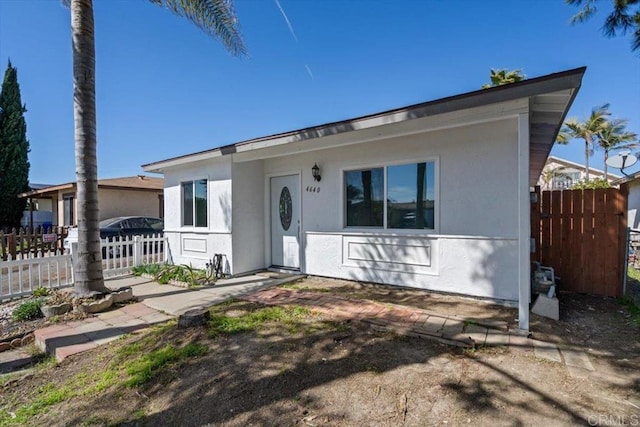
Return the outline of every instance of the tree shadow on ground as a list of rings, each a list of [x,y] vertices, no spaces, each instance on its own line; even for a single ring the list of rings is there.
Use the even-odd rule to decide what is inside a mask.
[[[148,397],[152,407],[146,406],[147,415],[139,417],[138,406],[124,405],[119,409],[123,415],[124,425],[185,425],[222,424],[243,425],[296,424],[311,414],[322,413],[322,422],[355,423],[351,410],[361,404],[365,405],[362,423],[397,424],[412,420],[417,423],[443,400],[451,407],[472,408],[480,414],[492,414],[496,409],[493,402],[503,399],[504,390],[516,388],[543,404],[534,406],[527,401],[514,400],[507,402],[520,409],[506,418],[515,425],[527,423],[522,417],[532,410],[584,424],[587,420],[566,404],[497,367],[466,356],[461,350],[430,341],[400,337],[387,333],[375,332],[361,323],[318,321],[309,324],[287,325],[272,325],[257,332],[208,339],[202,329],[195,339],[209,346],[208,354],[190,361],[179,369],[162,374],[146,387],[136,392],[137,396]],[[113,411],[113,402],[122,399],[122,390],[118,389],[99,396],[74,411],[77,416],[67,423],[75,425],[98,413]],[[500,379],[487,382],[478,380],[466,386],[465,372],[458,369],[459,363],[472,365],[478,363],[496,372]],[[385,390],[348,388],[365,377],[365,384],[381,384]],[[172,342],[184,341],[184,330],[173,329],[166,338]],[[395,390],[391,401],[387,395],[389,389]],[[408,419],[407,412],[418,418]],[[391,383],[383,383],[389,375]]]

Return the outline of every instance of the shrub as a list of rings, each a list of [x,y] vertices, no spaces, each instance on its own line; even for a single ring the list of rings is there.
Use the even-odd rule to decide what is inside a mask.
[[[14,310],[12,315],[14,319],[20,321],[24,321],[36,319],[42,317],[42,314],[40,308],[43,302],[39,297],[38,299],[29,300],[21,304]]]
[[[132,271],[135,276],[140,276],[143,274],[147,274],[152,276],[156,276],[162,269],[166,264],[144,264],[134,267],[133,267]]]
[[[581,190],[589,189],[610,188],[610,184],[606,179],[602,178],[595,178],[588,181],[583,181],[579,182],[572,186],[572,189],[583,189]]]
[[[42,288],[38,288],[33,291],[33,295],[36,297],[45,297],[49,295],[50,294],[50,290],[48,288],[40,287]]]
[[[153,276],[156,281],[161,284],[166,284],[173,280],[174,281],[184,282],[191,286],[199,286],[216,281],[210,270],[204,270],[196,269],[189,265],[148,264],[139,266],[133,268],[134,275],[139,276],[143,274],[147,274]]]

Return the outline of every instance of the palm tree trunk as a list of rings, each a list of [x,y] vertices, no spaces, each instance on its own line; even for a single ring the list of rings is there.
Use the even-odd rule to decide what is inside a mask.
[[[608,167],[607,162],[609,154],[609,150],[607,149],[605,149],[604,154],[604,176],[606,181],[608,182]]]
[[[100,243],[97,177],[95,88],[95,50],[92,0],[72,0],[70,6],[71,11],[74,89],[75,156],[76,165],[78,246],[74,256],[74,292],[80,296],[88,296],[109,291],[104,284]]]
[[[586,177],[586,181],[589,182],[590,175],[589,162],[590,147],[590,143],[589,139],[585,139],[585,163]]]

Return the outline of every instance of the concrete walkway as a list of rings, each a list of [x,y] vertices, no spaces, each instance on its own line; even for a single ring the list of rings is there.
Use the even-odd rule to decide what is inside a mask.
[[[138,277],[127,277],[105,281],[108,287],[115,290],[124,287],[131,287],[135,298],[140,301],[98,314],[94,317],[72,322],[57,324],[35,331],[35,343],[41,350],[53,355],[60,361],[73,354],[91,349],[121,337],[125,334],[149,327],[156,324],[165,322],[195,308],[205,308],[235,297],[269,287],[275,286],[299,279],[301,275],[270,273],[218,280],[215,285],[194,289],[183,288],[171,285],[161,285],[150,279]]]

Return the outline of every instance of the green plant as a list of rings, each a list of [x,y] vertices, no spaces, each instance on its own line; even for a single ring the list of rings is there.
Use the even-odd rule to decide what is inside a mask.
[[[190,286],[201,286],[215,281],[212,271],[197,269],[189,265],[150,264],[134,267],[132,270],[134,275],[139,276],[143,274],[147,274],[153,276],[156,281],[161,284],[166,284],[173,280],[186,283]]]
[[[47,288],[42,287],[38,288],[33,291],[33,295],[36,297],[44,297],[49,295],[50,294],[50,290]]]
[[[640,270],[636,269],[631,264],[628,268],[628,278],[640,282]]]
[[[619,303],[624,306],[631,316],[632,321],[636,326],[640,326],[640,307],[636,306],[634,302],[631,298],[627,297],[623,297],[618,300]]]
[[[30,300],[21,304],[14,310],[12,315],[14,319],[20,321],[24,321],[36,319],[42,317],[42,312],[41,314],[40,308],[44,301],[40,298],[36,299]]]
[[[159,273],[166,264],[145,264],[137,266],[132,268],[132,273],[136,276],[140,276],[144,274],[155,276]]]
[[[252,310],[240,316],[229,316],[223,311],[229,309],[228,305],[211,308],[211,317],[209,324],[209,332],[211,336],[238,334],[255,330],[261,325],[267,322],[277,322],[285,324],[291,327],[295,325],[297,321],[309,314],[309,310],[302,307],[265,307]]]
[[[134,387],[143,385],[153,378],[156,373],[164,367],[172,363],[178,362],[186,358],[199,356],[207,352],[207,347],[203,345],[191,343],[181,348],[176,348],[175,346],[168,344],[162,348],[142,356],[135,360],[125,369],[130,378],[124,384],[129,387]]]
[[[610,188],[610,184],[606,179],[602,178],[595,178],[588,181],[582,181],[577,183],[572,186],[572,189],[591,189]]]

